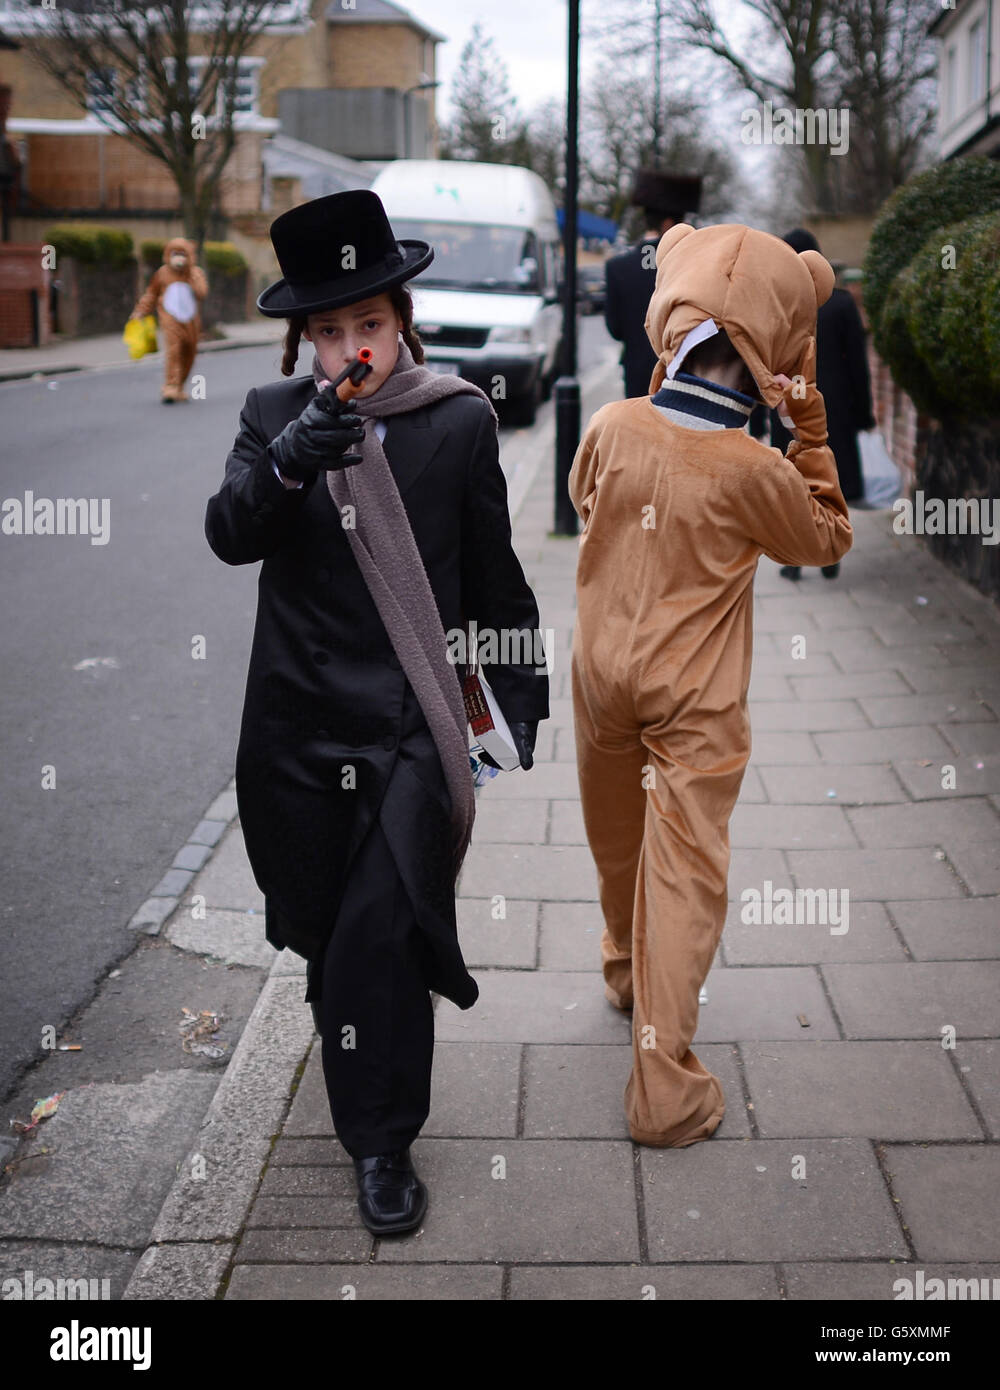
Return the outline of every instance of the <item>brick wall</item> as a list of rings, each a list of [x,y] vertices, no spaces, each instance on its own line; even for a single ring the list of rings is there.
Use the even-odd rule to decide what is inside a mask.
[[[30,347],[36,344],[32,290],[36,292],[38,303],[38,345],[45,345],[51,339],[48,309],[48,290],[49,272],[42,267],[41,244],[20,244],[8,242],[0,244],[0,348]]]

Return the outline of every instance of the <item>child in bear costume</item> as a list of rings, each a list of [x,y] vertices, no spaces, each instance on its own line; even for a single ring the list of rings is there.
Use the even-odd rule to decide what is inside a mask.
[[[205,275],[195,262],[196,248],[187,238],[177,237],[169,240],[164,247],[162,264],[156,271],[130,317],[143,317],[156,311],[164,343],[165,357],[165,381],[160,396],[164,404],[188,400],[183,388],[195,360],[201,327],[200,302],[207,296],[208,286]]]
[[[656,283],[644,326],[658,356],[648,396],[608,403],[591,418],[574,460],[568,489],[581,521],[571,676],[578,771],[585,828],[598,871],[605,994],[621,1010],[633,1010],[633,1068],[625,1093],[626,1117],[636,1143],[679,1148],[709,1138],[725,1113],[721,1085],[689,1048],[697,1026],[699,991],[715,956],[726,916],[730,819],[750,752],[747,692],[752,664],[752,584],[761,553],[781,564],[820,566],[836,563],[852,544],[852,532],[827,436],[825,408],[814,378],[816,315],[835,284],[832,268],[815,250],[797,254],[778,238],[737,224],[696,229],[679,223],[658,242]],[[743,428],[757,399],[788,412],[796,436],[785,455],[754,440]]]

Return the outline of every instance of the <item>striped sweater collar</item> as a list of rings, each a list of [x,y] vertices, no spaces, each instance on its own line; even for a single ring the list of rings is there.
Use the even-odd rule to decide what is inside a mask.
[[[712,429],[743,428],[747,423],[756,402],[750,397],[717,384],[679,371],[673,379],[667,382],[650,398],[653,405],[673,422],[687,428],[698,429]]]

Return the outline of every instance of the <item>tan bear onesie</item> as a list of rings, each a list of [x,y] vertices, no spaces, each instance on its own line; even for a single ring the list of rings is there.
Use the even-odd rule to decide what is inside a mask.
[[[831,266],[815,251],[797,254],[778,238],[734,224],[696,230],[683,224],[669,229],[658,243],[656,285],[645,322],[658,359],[649,391],[655,394],[686,335],[708,319],[726,330],[769,406],[784,401],[800,435],[784,457],[739,428],[684,426],[668,418],[647,396],[607,404],[591,418],[570,471],[569,492],[583,523],[577,573],[578,612],[572,651],[572,683],[577,757],[584,823],[597,870],[603,916],[602,956],[607,997],[633,1014],[633,1068],[624,1097],[631,1137],[641,1144],[682,1147],[710,1137],[725,1113],[721,1085],[690,1050],[698,1018],[698,994],[715,955],[726,916],[730,819],[751,750],[747,692],[751,668],[753,579],[761,553],[782,564],[829,565],[848,552],[852,534],[814,378],[816,312],[834,287]],[[793,389],[774,381],[781,374],[793,379]]]
[[[155,272],[145,292],[136,305],[132,317],[142,317],[156,311],[163,340],[165,355],[165,380],[160,399],[166,402],[187,400],[183,388],[195,360],[201,327],[200,302],[207,296],[208,286],[203,270],[195,264],[196,248],[187,238],[178,237],[167,241],[163,251],[163,263]],[[187,259],[185,268],[177,270],[169,262],[175,252],[183,252]]]

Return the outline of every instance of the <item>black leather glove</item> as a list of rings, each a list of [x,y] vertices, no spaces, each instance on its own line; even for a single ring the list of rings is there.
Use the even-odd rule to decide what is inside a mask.
[[[319,471],[350,466],[357,460],[343,461],[344,452],[364,439],[363,420],[358,414],[331,408],[330,394],[324,391],[313,397],[297,418],[289,423],[268,447],[268,454],[283,475],[296,481],[310,482]]]
[[[509,725],[516,749],[518,753],[522,769],[529,770],[533,765],[533,752],[537,735],[538,721],[513,723]],[[486,752],[482,751],[477,755],[480,761],[499,770],[499,766]]]

